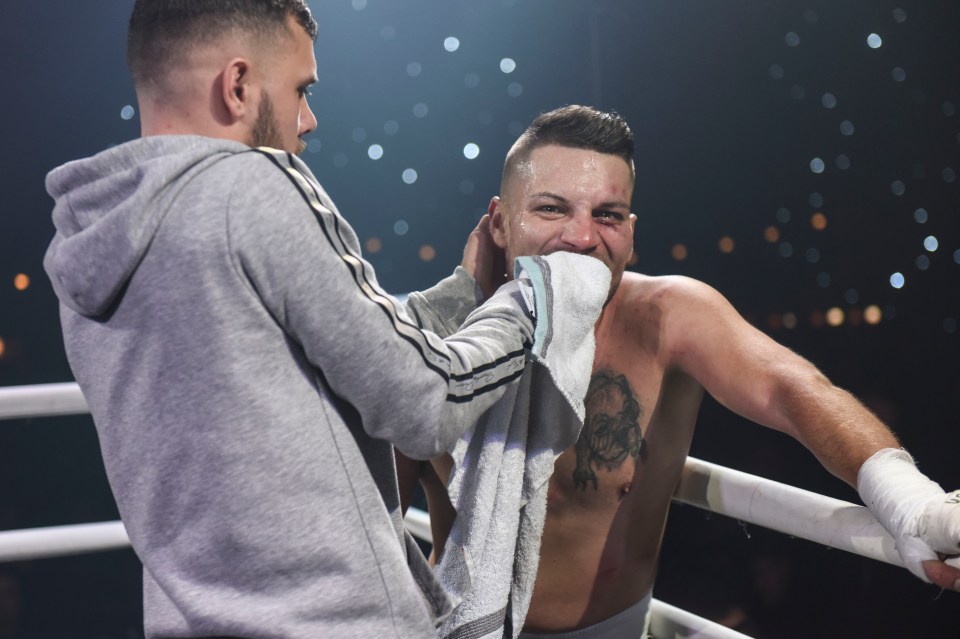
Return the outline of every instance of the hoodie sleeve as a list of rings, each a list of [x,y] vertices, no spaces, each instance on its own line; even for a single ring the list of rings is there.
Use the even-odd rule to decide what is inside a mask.
[[[474,278],[463,268],[458,266],[453,273],[429,289],[419,292],[410,292],[404,305],[406,311],[420,327],[444,337],[454,333],[463,323],[468,315],[482,303],[483,295]]]
[[[255,162],[246,158],[235,175],[228,207],[228,234],[239,273],[288,337],[298,345],[332,391],[359,411],[365,430],[372,436],[389,441],[411,458],[429,458],[447,450],[502,394],[506,384],[520,376],[526,361],[525,346],[532,341],[534,326],[516,281],[505,285],[466,320],[459,331],[444,338],[420,328],[399,303],[380,289],[371,266],[360,255],[357,237],[304,165],[291,155],[254,151]]]

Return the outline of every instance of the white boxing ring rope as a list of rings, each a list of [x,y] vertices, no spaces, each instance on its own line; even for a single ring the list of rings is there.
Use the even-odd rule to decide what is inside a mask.
[[[750,523],[873,559],[903,567],[903,563],[894,546],[894,540],[867,508],[693,458],[688,457],[681,475],[681,480],[674,494],[674,500]]]
[[[19,386],[0,388],[0,420],[22,418],[64,415],[85,414],[89,412],[86,402],[76,382]]]
[[[675,500],[753,524],[902,567],[902,562],[894,547],[894,541],[866,508],[693,458],[688,458],[678,487],[674,496]],[[54,384],[0,388],[0,419],[76,414],[85,414],[89,411],[76,383]],[[429,522],[425,513],[408,515],[408,527],[423,540],[430,541]],[[29,531],[0,532],[0,561],[4,560],[13,547],[6,541],[10,535]],[[96,535],[92,533],[84,538],[95,544]],[[58,531],[71,527],[56,527],[42,530]],[[90,546],[87,552],[102,549],[98,546]],[[51,532],[50,539],[59,539],[58,533]],[[115,543],[116,537],[109,537],[110,543]]]
[[[688,458],[673,500],[797,537],[899,566],[903,565],[894,547],[894,541],[866,508],[693,458]],[[121,521],[0,532],[0,562],[56,557],[124,548],[130,545]],[[0,388],[0,420],[44,416],[88,413],[86,402],[75,382]],[[658,638],[744,639],[744,635],[654,599],[651,608],[651,634]],[[429,543],[431,539],[428,513],[410,508],[405,519],[408,531]]]

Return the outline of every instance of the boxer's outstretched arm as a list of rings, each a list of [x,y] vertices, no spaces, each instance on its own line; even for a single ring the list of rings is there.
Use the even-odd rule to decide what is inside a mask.
[[[659,299],[664,314],[662,339],[664,367],[677,367],[693,377],[724,406],[753,421],[791,435],[806,446],[829,471],[857,489],[859,472],[877,452],[901,448],[892,431],[850,393],[836,386],[810,362],[771,339],[744,320],[721,294],[703,283],[680,277],[672,278]],[[935,483],[935,494],[926,494],[931,507],[915,509],[906,517],[895,506],[912,504],[913,496],[890,497],[891,508],[883,509],[863,498],[874,514],[898,541],[898,549],[911,571],[943,587],[960,591],[960,570],[941,561],[944,553],[955,553],[960,544],[960,538],[935,542],[924,530],[937,528],[952,531],[960,530],[960,508],[935,508],[946,496]],[[924,552],[909,552],[907,545],[922,543]],[[913,466],[904,472],[925,479]]]

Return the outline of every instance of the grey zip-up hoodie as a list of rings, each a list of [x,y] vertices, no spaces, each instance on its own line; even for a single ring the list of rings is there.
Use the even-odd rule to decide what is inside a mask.
[[[147,637],[428,637],[450,604],[402,528],[391,444],[416,459],[443,453],[500,395],[504,384],[520,374],[534,327],[515,284],[508,285],[475,312],[474,281],[461,270],[430,291],[410,296],[411,316],[380,291],[371,267],[361,258],[357,238],[303,163],[289,154],[252,149],[236,142],[189,136],[164,136],[139,139],[53,170],[47,180],[57,232],[44,263],[59,298],[67,355],[97,425],[105,467],[125,526],[144,567],[144,612]],[[442,339],[417,325],[447,334],[462,323],[461,331]]]

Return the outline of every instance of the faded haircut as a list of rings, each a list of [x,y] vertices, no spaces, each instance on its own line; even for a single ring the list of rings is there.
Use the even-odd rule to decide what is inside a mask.
[[[502,175],[502,184],[506,183],[507,179],[516,169],[517,165],[526,159],[534,149],[548,145],[555,145],[589,150],[622,158],[630,168],[632,179],[634,175],[634,146],[633,133],[624,119],[616,112],[605,112],[589,106],[569,105],[539,115],[521,135],[507,154]]]
[[[199,43],[212,42],[231,30],[238,30],[266,38],[282,37],[289,34],[286,18],[291,15],[315,42],[319,28],[305,0],[137,0],[130,19],[127,43],[127,61],[136,86],[161,81],[174,64],[180,53]]]

